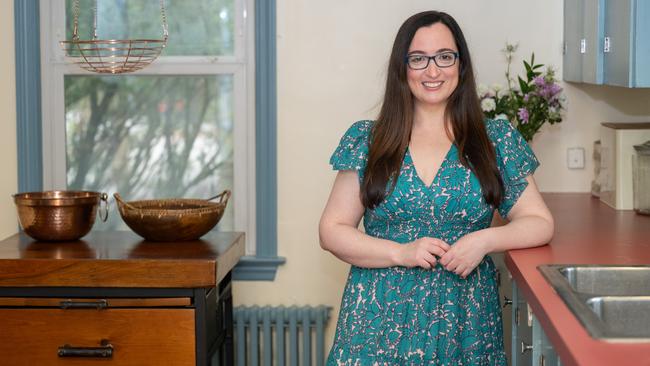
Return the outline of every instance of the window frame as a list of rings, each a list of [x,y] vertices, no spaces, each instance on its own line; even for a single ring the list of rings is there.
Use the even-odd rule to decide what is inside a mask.
[[[234,91],[236,108],[243,108],[245,116],[236,117],[235,123],[243,123],[245,128],[235,129],[235,141],[245,141],[248,148],[234,150],[235,175],[235,187],[245,186],[246,195],[240,195],[238,209],[235,213],[235,230],[245,231],[247,236],[247,254],[253,247],[256,254],[243,257],[233,274],[235,280],[273,280],[278,266],[286,261],[277,255],[277,217],[276,108],[275,1],[255,0],[253,12],[253,0],[237,0],[236,11],[243,11],[243,24],[236,23],[248,39],[244,47],[235,45],[235,56],[220,57],[223,67],[216,73],[213,63],[215,57],[164,57],[136,74],[186,74],[190,75],[206,73],[213,74],[234,72],[235,83],[245,87],[246,98],[238,98]],[[15,24],[17,115],[18,163],[19,192],[36,191],[62,187],[53,172],[61,167],[65,178],[65,150],[54,141],[65,141],[65,126],[58,129],[42,120],[43,111],[48,117],[58,113],[60,125],[64,123],[62,93],[52,92],[63,86],[63,76],[67,74],[88,74],[72,65],[68,65],[52,56],[54,46],[58,47],[58,34],[50,31],[52,18],[40,14],[50,14],[51,3],[47,0],[14,0]],[[56,154],[63,155],[63,165],[49,159]],[[191,62],[193,70],[188,71]]]

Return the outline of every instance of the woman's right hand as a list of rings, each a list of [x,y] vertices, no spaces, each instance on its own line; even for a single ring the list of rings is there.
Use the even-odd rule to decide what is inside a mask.
[[[415,267],[420,267],[426,269],[431,269],[437,264],[437,257],[441,257],[443,255],[451,248],[450,245],[440,239],[428,237],[423,237],[407,244],[402,244],[398,256],[398,265],[410,268]]]

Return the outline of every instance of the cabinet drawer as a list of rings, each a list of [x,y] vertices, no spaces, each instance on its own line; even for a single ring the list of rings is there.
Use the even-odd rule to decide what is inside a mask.
[[[104,310],[84,309],[0,309],[0,363],[8,365],[93,365],[97,364],[114,365],[193,365],[196,359],[195,352],[195,317],[193,309],[154,309],[110,308]],[[70,347],[102,347],[102,341],[112,345],[112,354],[110,358],[94,357],[59,357],[59,351],[66,345]]]

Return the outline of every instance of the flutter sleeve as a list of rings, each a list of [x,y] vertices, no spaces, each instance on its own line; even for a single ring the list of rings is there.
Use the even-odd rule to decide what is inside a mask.
[[[369,148],[369,138],[373,122],[365,120],[356,122],[348,129],[342,137],[338,146],[330,158],[330,163],[334,170],[354,170],[358,172],[361,179],[366,167]]]
[[[519,131],[515,128],[506,120],[488,120],[486,124],[488,134],[496,150],[497,165],[500,172],[504,185],[504,193],[503,200],[497,209],[502,217],[506,218],[512,208],[516,203],[528,184],[526,179],[529,175],[533,174],[539,165],[538,161],[532,150]]]

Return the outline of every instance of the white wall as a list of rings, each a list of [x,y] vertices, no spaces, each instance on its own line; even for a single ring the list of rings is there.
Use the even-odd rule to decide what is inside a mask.
[[[355,120],[374,117],[383,91],[386,64],[393,40],[399,26],[409,16],[421,10],[443,10],[454,16],[462,27],[469,42],[479,83],[504,82],[505,61],[500,51],[506,41],[519,43],[517,66],[534,51],[538,62],[554,65],[561,76],[563,1],[514,0],[434,1],[351,0],[323,1],[277,0],[278,40],[278,225],[279,255],[287,257],[287,262],[279,271],[275,282],[237,282],[234,288],[235,303],[242,304],[326,304],[334,307],[336,316],[349,266],[319,248],[317,224],[335,175],[327,161],[344,131]],[[542,164],[535,177],[543,191],[588,191],[592,177],[591,147],[598,134],[599,123],[605,121],[650,120],[650,90],[638,90],[577,84],[564,84],[570,106],[564,122],[537,136],[532,144]],[[585,147],[587,157],[587,169],[572,171],[566,168],[566,148],[576,146]],[[328,341],[333,337],[335,318],[330,323]]]
[[[16,129],[15,68],[14,39],[14,32],[13,1],[1,1],[0,6],[0,44],[3,50],[0,54],[0,173],[3,177],[0,181],[0,238],[4,238],[17,231],[17,223],[14,204],[11,195],[17,192]]]

